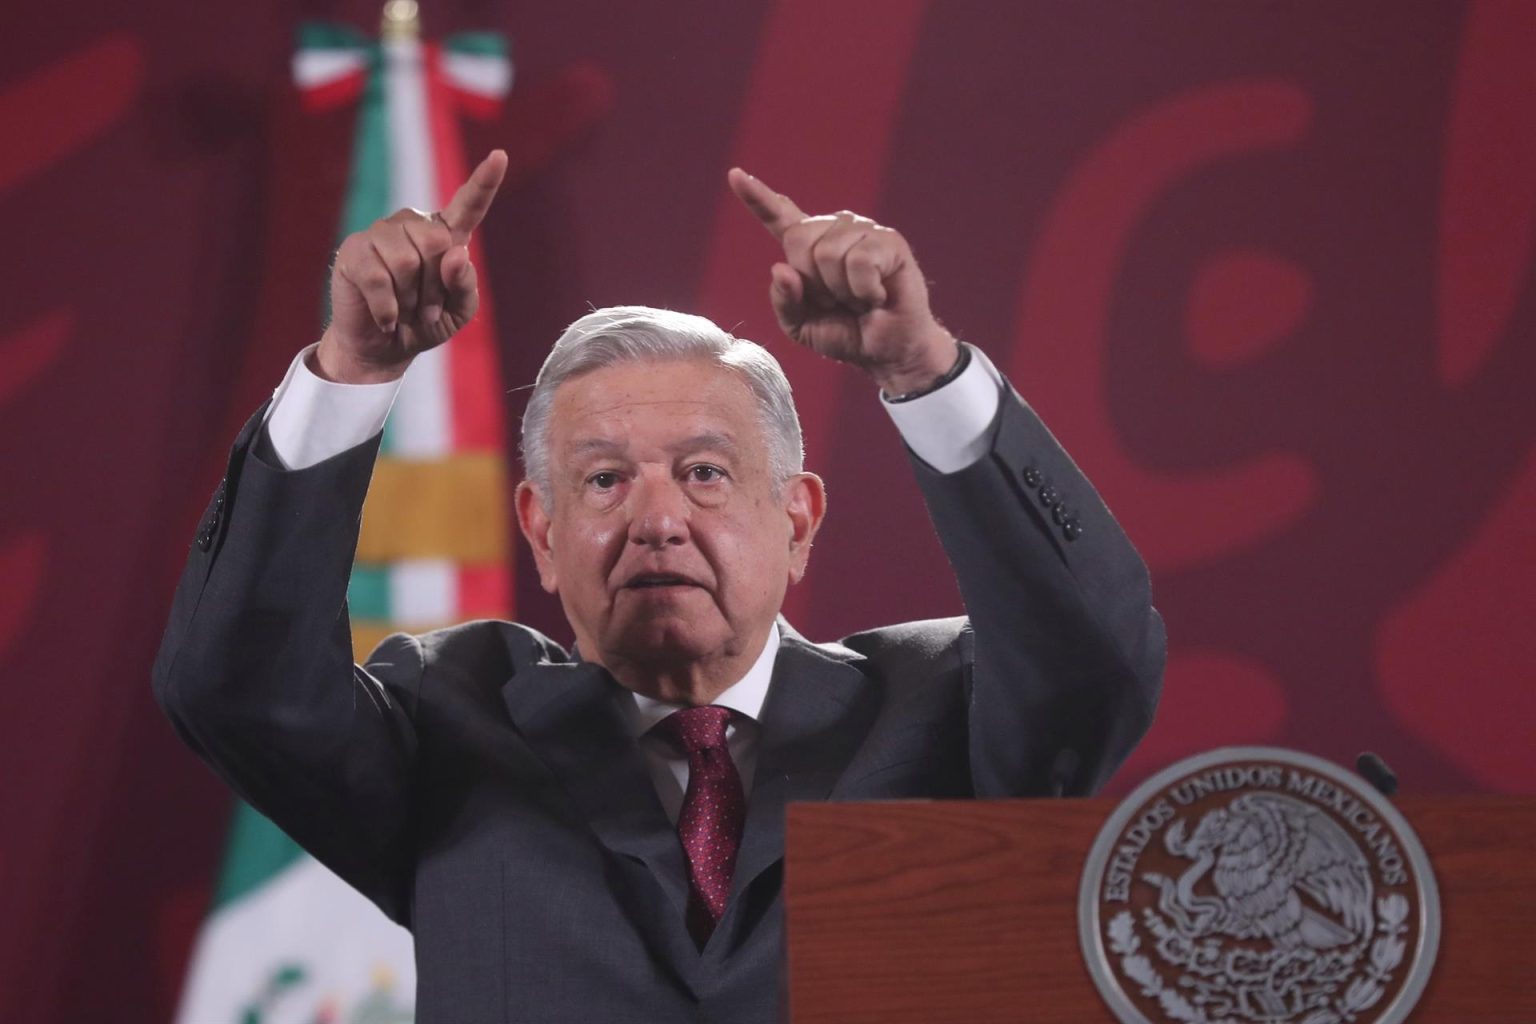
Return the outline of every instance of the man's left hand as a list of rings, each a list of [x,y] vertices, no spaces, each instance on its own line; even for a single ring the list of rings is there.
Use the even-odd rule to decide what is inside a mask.
[[[779,324],[791,339],[827,357],[866,369],[888,396],[926,390],[954,366],[959,353],[956,340],[934,317],[929,307],[926,282],[906,240],[895,230],[848,211],[809,217],[790,199],[738,168],[729,171],[729,186],[783,246],[785,259],[771,267],[770,297]]]

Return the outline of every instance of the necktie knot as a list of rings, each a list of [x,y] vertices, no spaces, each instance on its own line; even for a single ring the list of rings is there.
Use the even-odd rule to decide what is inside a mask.
[[[703,706],[682,709],[671,714],[656,727],[660,734],[682,752],[689,755],[705,750],[726,748],[726,731],[731,713],[729,709],[717,706]]]

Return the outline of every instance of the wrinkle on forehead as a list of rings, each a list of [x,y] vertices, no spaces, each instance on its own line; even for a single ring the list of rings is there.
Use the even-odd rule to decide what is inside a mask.
[[[643,398],[626,393],[611,397],[600,395],[596,397],[570,398],[568,403],[578,403],[570,408],[570,414],[576,416],[600,416],[631,409],[660,406],[675,406],[693,408],[718,408],[723,404],[719,399],[678,397],[674,396]],[[561,398],[558,394],[556,399],[557,407]]]
[[[706,450],[736,455],[739,447],[729,434],[724,432],[706,431],[662,445],[664,450],[673,455],[680,455]],[[589,456],[616,456],[625,454],[629,447],[627,439],[621,440],[599,437],[583,437],[572,440],[566,447],[567,452],[572,458],[579,459]]]
[[[572,376],[560,386],[555,395],[555,403],[580,401],[582,413],[629,405],[653,405],[662,404],[695,405],[732,404],[740,397],[752,402],[751,388],[739,372],[709,359],[656,360],[625,361],[604,366]]]
[[[667,443],[668,449],[680,448],[709,435],[727,440],[735,452],[751,442],[742,432],[762,431],[756,399],[738,373],[712,363],[684,362],[671,364],[658,374],[656,364],[628,363],[602,368],[566,381],[556,393],[549,425],[561,451],[572,456],[602,451],[601,445],[612,443],[621,448],[635,429],[660,428],[662,434],[677,432],[687,436]]]

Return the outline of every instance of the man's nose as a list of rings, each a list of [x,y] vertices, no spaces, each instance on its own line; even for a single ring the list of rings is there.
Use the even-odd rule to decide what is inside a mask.
[[[686,543],[689,538],[689,516],[691,507],[679,484],[667,474],[642,474],[632,484],[629,499],[630,522],[629,537],[631,543],[657,548]]]

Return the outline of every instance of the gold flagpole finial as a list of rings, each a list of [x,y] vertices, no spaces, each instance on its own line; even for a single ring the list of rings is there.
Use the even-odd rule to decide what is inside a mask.
[[[381,26],[381,37],[387,41],[414,40],[420,37],[419,8],[417,0],[388,0],[383,7]]]

